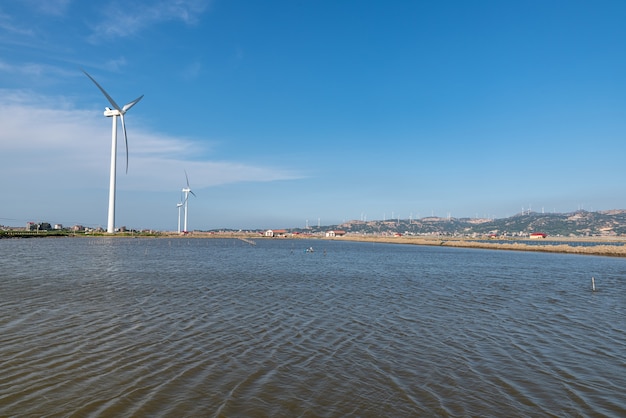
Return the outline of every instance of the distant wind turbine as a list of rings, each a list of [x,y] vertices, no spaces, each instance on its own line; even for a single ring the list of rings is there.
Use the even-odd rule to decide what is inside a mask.
[[[181,229],[181,209],[183,205],[182,194],[181,192],[181,200],[178,204],[177,202],[178,214],[178,232],[180,235]]]
[[[189,183],[188,176],[185,170],[186,183],[186,187],[182,189],[182,192],[185,193],[184,206],[184,227],[183,232],[187,234],[188,207],[188,198],[189,194],[191,194],[195,197],[196,196],[190,188]]]
[[[123,130],[126,149],[126,174],[128,171],[128,144],[124,116],[127,111],[143,98],[143,95],[132,101],[120,108],[112,98],[87,72],[83,70],[86,76],[97,86],[114,108],[105,107],[104,115],[107,117],[112,117],[112,136],[111,159],[110,178],[109,197],[108,216],[107,233],[115,233],[115,205],[116,183],[116,168],[117,146],[117,117],[120,117]]]

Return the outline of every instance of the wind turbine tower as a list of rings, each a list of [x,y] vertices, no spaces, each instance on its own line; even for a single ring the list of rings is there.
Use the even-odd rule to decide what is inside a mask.
[[[182,198],[182,194],[181,196],[181,202],[177,203],[178,213],[178,229],[177,231],[180,235],[181,229],[181,209],[183,205]]]
[[[120,117],[123,131],[126,149],[126,174],[128,170],[128,144],[124,116],[127,111],[143,98],[143,95],[132,101],[120,108],[112,98],[87,72],[83,70],[85,74],[99,89],[114,108],[105,107],[104,115],[107,117],[112,117],[112,135],[111,158],[109,193],[107,233],[115,233],[115,206],[116,184],[116,168],[117,146],[117,117]]]
[[[185,195],[184,204],[184,225],[183,232],[187,234],[188,209],[188,198],[189,194],[191,194],[195,197],[196,196],[190,188],[189,183],[188,177],[186,172],[185,170],[186,183],[186,187],[182,189],[182,191]]]

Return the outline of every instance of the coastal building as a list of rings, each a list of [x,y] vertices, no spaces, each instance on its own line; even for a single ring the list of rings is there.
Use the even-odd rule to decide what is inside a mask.
[[[529,237],[531,238],[529,239],[544,239],[548,236],[547,235],[546,233],[538,232],[534,232],[536,233],[531,233]]]
[[[27,222],[26,226],[26,230],[29,231],[44,231],[51,230],[52,228],[51,224],[47,222],[42,222],[38,223],[32,222]]]
[[[346,233],[346,231],[340,230],[330,230],[332,231],[327,231],[325,235],[327,237],[340,237],[345,235]]]
[[[287,232],[287,230],[283,229],[272,230],[270,229],[271,230],[266,230],[264,234],[267,237],[282,237],[286,236]]]

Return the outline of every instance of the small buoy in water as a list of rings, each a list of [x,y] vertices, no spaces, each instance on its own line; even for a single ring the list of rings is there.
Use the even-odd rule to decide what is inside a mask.
[[[592,277],[592,291],[596,292],[594,291],[596,291],[595,283],[595,279],[596,278]]]

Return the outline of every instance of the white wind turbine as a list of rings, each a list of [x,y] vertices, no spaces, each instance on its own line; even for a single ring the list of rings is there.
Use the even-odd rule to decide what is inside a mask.
[[[181,229],[181,209],[183,205],[182,197],[182,193],[181,195],[181,200],[178,204],[177,202],[178,214],[178,232],[180,235]]]
[[[187,234],[188,207],[188,198],[189,194],[191,194],[195,197],[196,196],[190,188],[189,183],[188,177],[186,172],[185,170],[186,183],[186,187],[182,189],[182,192],[185,193],[184,204],[184,227],[183,232]]]
[[[86,75],[101,91],[114,108],[105,107],[104,115],[107,117],[112,117],[112,136],[111,159],[110,178],[109,197],[108,216],[107,233],[115,233],[115,205],[116,183],[116,167],[117,145],[117,117],[120,116],[126,148],[126,174],[128,170],[128,147],[127,136],[125,126],[124,114],[132,107],[143,98],[143,95],[132,101],[120,108],[112,98],[87,72],[83,70]]]

